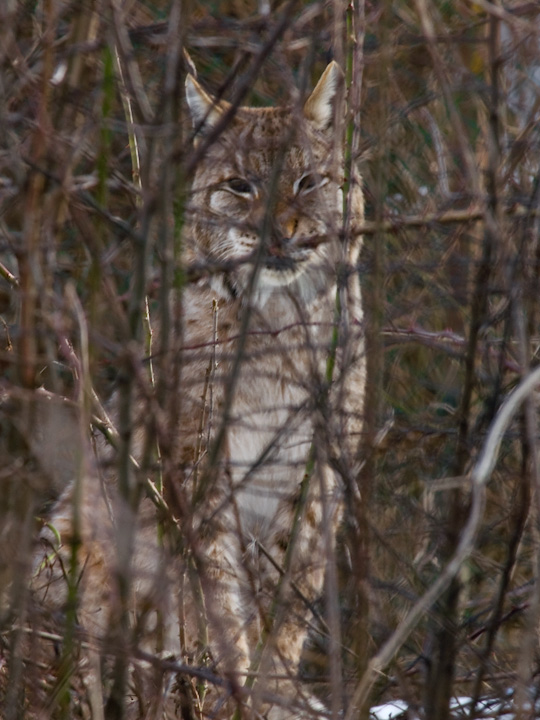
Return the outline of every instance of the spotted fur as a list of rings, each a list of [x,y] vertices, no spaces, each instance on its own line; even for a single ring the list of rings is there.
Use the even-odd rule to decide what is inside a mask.
[[[228,263],[225,268],[183,288],[183,334],[180,356],[182,379],[178,424],[173,446],[174,472],[166,473],[166,497],[175,533],[167,533],[169,519],[164,519],[164,541],[159,544],[154,504],[144,498],[136,515],[127,510],[117,494],[114,475],[102,479],[98,470],[100,458],[85,467],[82,478],[79,524],[82,543],[78,551],[78,621],[107,650],[120,614],[118,527],[135,527],[129,578],[132,622],[151,651],[167,650],[186,663],[210,663],[211,670],[240,689],[253,671],[258,680],[235,694],[244,712],[268,711],[273,718],[309,715],[316,703],[303,703],[297,672],[310,614],[309,606],[321,593],[326,561],[339,512],[341,481],[330,465],[355,471],[362,412],[364,367],[359,277],[356,269],[360,244],[357,236],[343,242],[342,158],[333,123],[342,71],[332,62],[303,109],[241,107],[209,146],[194,174],[183,243],[186,263]],[[54,535],[46,529],[41,538],[47,545],[47,561],[38,553],[34,593],[43,607],[59,611],[66,606],[66,578],[73,527],[73,485],[58,504],[50,521],[64,542],[59,550]],[[227,103],[218,103],[190,76],[185,88],[197,144],[205,141],[229,110]],[[227,692],[210,685],[203,712],[231,713]],[[357,183],[348,199],[353,225],[362,218],[362,195]],[[338,348],[333,348],[337,296],[342,304]],[[337,353],[331,388],[328,377],[329,357]],[[93,667],[103,665],[105,655],[93,652]],[[338,293],[336,277],[339,266],[343,283]],[[174,714],[172,699],[162,712]],[[146,407],[141,400],[137,409],[143,415]]]

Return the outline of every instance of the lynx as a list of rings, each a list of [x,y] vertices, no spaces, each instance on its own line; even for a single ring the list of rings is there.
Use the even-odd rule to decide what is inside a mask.
[[[50,628],[60,636],[70,583],[76,590],[76,621],[86,649],[80,658],[91,715],[103,717],[103,699],[136,717],[179,716],[183,713],[231,716],[236,706],[243,717],[264,713],[273,718],[310,716],[318,705],[302,688],[296,677],[312,604],[321,594],[326,562],[338,522],[342,476],[355,471],[361,426],[364,377],[361,301],[357,267],[360,237],[343,239],[342,155],[335,138],[334,120],[341,81],[340,66],[331,62],[298,114],[289,108],[232,107],[211,97],[191,74],[186,80],[186,98],[192,121],[195,147],[205,150],[194,172],[183,237],[185,266],[210,269],[182,289],[182,334],[178,359],[181,392],[162,496],[153,489],[150,467],[143,500],[130,504],[118,489],[109,450],[98,443],[97,459],[84,463],[78,480],[64,492],[41,536],[32,591]],[[149,407],[142,393],[137,396],[132,449],[135,464],[143,455],[145,417]],[[358,224],[363,211],[361,189],[353,176],[348,201],[349,225]],[[110,670],[114,656],[130,653],[131,673]],[[156,693],[156,678],[173,678],[168,695],[165,681]],[[118,676],[123,676],[126,686],[118,691]]]

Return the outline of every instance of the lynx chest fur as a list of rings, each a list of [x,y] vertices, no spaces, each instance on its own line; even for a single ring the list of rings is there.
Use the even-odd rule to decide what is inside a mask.
[[[359,278],[356,270],[360,244],[353,232],[344,238],[342,155],[332,126],[342,71],[332,62],[302,108],[233,108],[210,97],[193,77],[187,78],[186,93],[197,147],[205,147],[193,176],[183,240],[185,263],[209,269],[195,282],[186,284],[182,292],[182,335],[177,359],[180,379],[171,463],[162,470],[169,515],[157,533],[154,504],[145,497],[130,518],[131,546],[118,535],[126,510],[113,473],[104,490],[98,471],[86,473],[80,496],[77,611],[80,623],[98,637],[114,636],[122,603],[129,605],[130,628],[135,628],[153,653],[158,635],[162,647],[198,666],[210,657],[212,672],[232,682],[220,694],[216,688],[207,694],[208,711],[227,716],[233,701],[252,714],[267,710],[275,718],[302,716],[297,670],[312,602],[321,592],[328,547],[338,515],[340,478],[330,467],[341,467],[350,477],[354,474],[362,415],[364,368]],[[57,610],[66,603],[65,577],[71,551],[73,490],[68,490],[50,519],[63,544],[45,530],[43,536],[56,550],[40,567],[34,588],[44,607]],[[346,204],[350,228],[362,218],[362,193],[352,177]],[[147,406],[139,402],[134,418],[135,436],[141,435]],[[128,703],[129,679],[118,701]],[[130,549],[126,557],[114,548],[118,545]]]

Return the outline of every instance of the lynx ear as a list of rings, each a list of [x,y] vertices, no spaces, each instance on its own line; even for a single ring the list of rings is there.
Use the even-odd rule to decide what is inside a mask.
[[[190,112],[194,128],[197,128],[199,133],[204,133],[205,130],[217,123],[222,113],[222,108],[218,106],[212,97],[206,92],[192,75],[188,74],[186,78],[186,98]]]
[[[336,97],[341,82],[343,78],[343,72],[338,64],[333,60],[326,68],[312,93],[304,105],[304,114],[307,120],[311,121],[319,130],[323,131],[327,129],[332,122]]]

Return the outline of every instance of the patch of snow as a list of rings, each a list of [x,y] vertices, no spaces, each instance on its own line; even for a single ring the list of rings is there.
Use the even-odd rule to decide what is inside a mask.
[[[374,720],[396,720],[399,718],[403,718],[408,709],[408,705],[405,701],[397,700],[395,701],[389,702],[382,705],[372,707],[370,710],[370,717]]]
[[[475,706],[475,716],[484,720],[516,720],[517,715],[514,703],[514,691],[510,689],[501,697],[484,697],[479,699]],[[417,715],[403,700],[397,700],[372,707],[370,711],[370,720],[419,720]],[[450,707],[454,720],[463,720],[469,717],[472,702],[472,698],[467,696],[457,696],[451,699]],[[528,700],[523,703],[521,710],[530,713],[534,706],[535,716],[540,719],[540,701],[537,697],[537,692],[531,687],[531,697],[535,697],[534,701]]]

